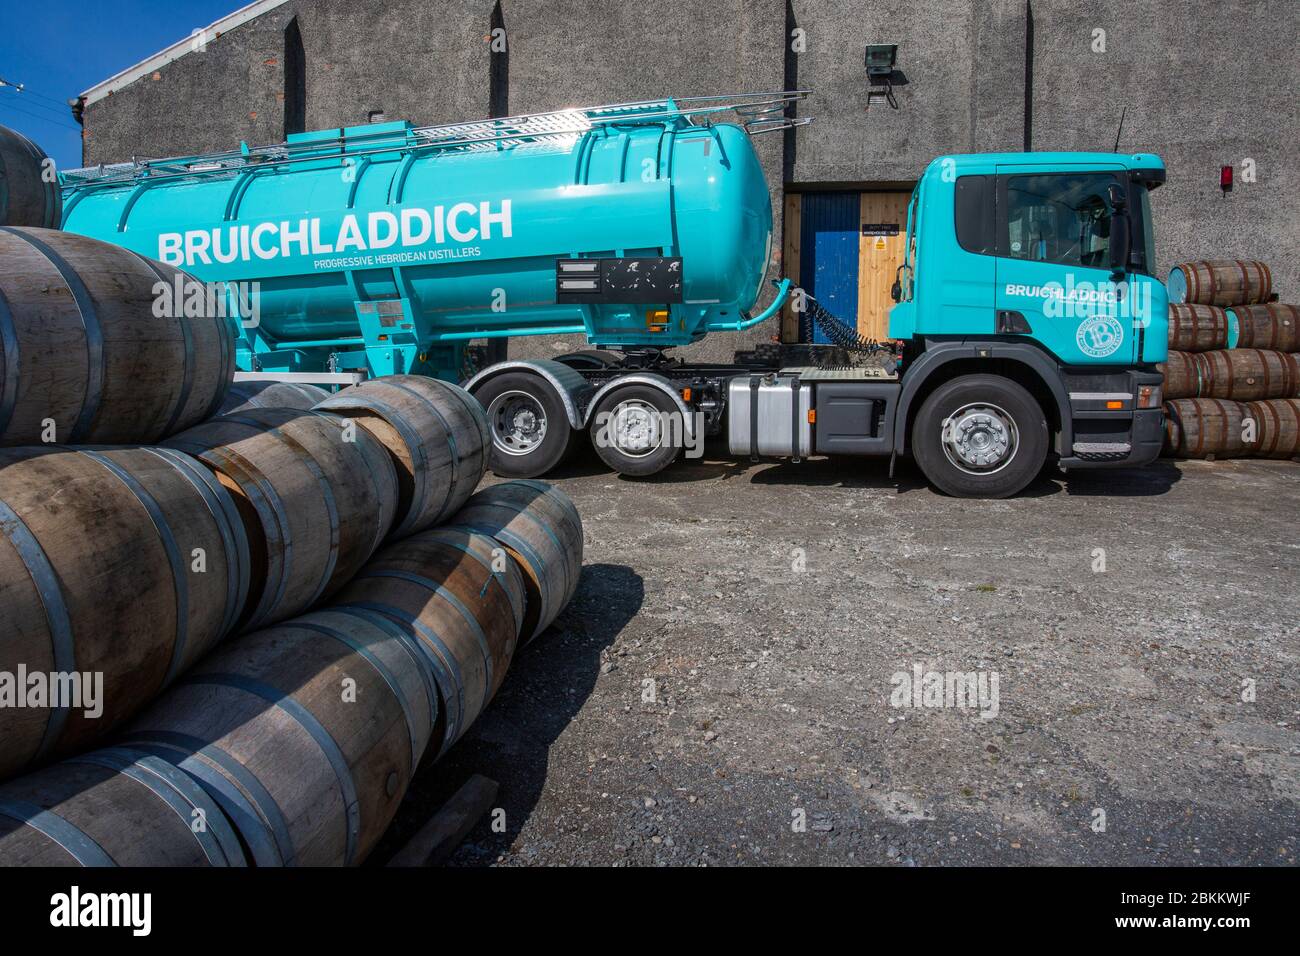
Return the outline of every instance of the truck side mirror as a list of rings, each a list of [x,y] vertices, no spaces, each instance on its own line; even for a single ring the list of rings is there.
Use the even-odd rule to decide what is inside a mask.
[[[897,303],[901,301],[901,283],[896,278],[891,287],[891,297],[894,302]]]
[[[1130,224],[1130,218],[1126,213],[1116,212],[1113,216],[1110,226],[1109,249],[1109,265],[1112,273],[1122,274],[1127,272],[1129,263],[1131,247]]]

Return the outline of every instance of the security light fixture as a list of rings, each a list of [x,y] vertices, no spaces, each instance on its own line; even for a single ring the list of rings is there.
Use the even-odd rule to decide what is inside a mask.
[[[867,89],[867,103],[868,109],[874,96],[883,96],[892,109],[899,109],[893,91],[897,53],[897,44],[868,44],[865,50],[865,64],[868,81],[871,87],[883,87],[883,89]]]
[[[865,65],[869,78],[873,80],[887,80],[893,72],[896,61],[897,49],[897,44],[868,44],[865,51]]]

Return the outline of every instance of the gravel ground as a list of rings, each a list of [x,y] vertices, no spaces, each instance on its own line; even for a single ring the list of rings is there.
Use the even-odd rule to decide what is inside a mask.
[[[485,817],[452,858],[456,865],[993,864],[1296,864],[1300,825],[1300,598],[1300,465],[1288,462],[1187,462],[1041,481],[1013,501],[980,502],[941,498],[910,470],[891,480],[883,463],[845,460],[762,465],[705,457],[641,481],[621,479],[588,457],[551,478],[576,501],[585,523],[586,563],[577,597],[551,630],[520,653],[495,703],[445,761],[424,768],[375,861],[396,850],[472,772],[500,782],[498,829]],[[914,669],[983,675],[984,702],[907,694]]]

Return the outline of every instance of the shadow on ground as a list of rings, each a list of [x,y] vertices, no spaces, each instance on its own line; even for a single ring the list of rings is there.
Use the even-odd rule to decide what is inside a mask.
[[[550,747],[585,704],[599,676],[602,652],[637,614],[644,600],[644,582],[631,568],[621,565],[585,565],[576,595],[553,626],[517,653],[501,690],[473,727],[441,761],[422,764],[389,830],[370,858],[371,865],[382,865],[405,844],[472,774],[478,773],[501,783],[496,805],[504,811],[504,827],[490,815],[479,821],[450,862],[454,865],[489,865],[512,844],[537,804],[547,777]]]
[[[1071,496],[1128,497],[1156,496],[1166,494],[1182,477],[1182,473],[1171,460],[1161,459],[1145,467],[1090,470],[1077,470],[1070,473],[1064,482],[1064,491]]]
[[[704,458],[682,458],[658,474],[642,478],[631,478],[614,473],[587,445],[578,449],[566,463],[547,476],[552,479],[588,478],[604,474],[612,481],[627,482],[651,487],[747,478],[756,485],[854,488],[887,490],[903,495],[915,492],[935,493],[912,459],[896,460],[891,477],[888,458],[812,458],[797,463],[787,459],[762,459],[756,462],[746,457],[727,457],[725,450],[711,443]],[[1064,493],[1071,496],[1098,497],[1144,497],[1164,495],[1183,477],[1171,460],[1162,459],[1150,465],[1136,468],[1075,470],[1065,475],[1053,463],[1015,498],[1042,498]]]

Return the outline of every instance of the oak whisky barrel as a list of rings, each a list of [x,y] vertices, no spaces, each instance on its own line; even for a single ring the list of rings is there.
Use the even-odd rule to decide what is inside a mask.
[[[321,412],[255,408],[217,418],[177,435],[165,443],[203,461],[233,494],[248,532],[253,569],[251,590],[240,628],[251,629],[299,614],[332,594],[364,564],[389,532],[396,504],[397,486],[393,465],[383,447],[363,428],[346,435],[341,420]]]
[[[42,149],[24,135],[0,125],[0,225],[22,226],[58,229],[61,223],[62,211],[61,191],[51,163]]]
[[[405,629],[418,643],[433,674],[440,698],[440,722],[433,735],[432,753],[442,754],[464,733],[496,693],[513,657],[524,612],[524,589],[520,571],[501,547],[488,537],[458,529],[435,528],[388,545],[373,558],[339,594],[331,609],[381,615]]]
[[[1252,448],[1246,445],[1244,423],[1247,413],[1246,405],[1235,401],[1210,398],[1193,398],[1165,402],[1166,433],[1165,452],[1176,457],[1197,458],[1227,458],[1246,457],[1252,454]]]
[[[1252,447],[1252,454],[1257,457],[1282,459],[1293,458],[1300,455],[1300,400],[1289,398],[1247,402],[1247,414],[1255,421],[1257,441]]]
[[[1198,352],[1228,347],[1229,329],[1229,316],[1222,307],[1197,304],[1170,304],[1168,311],[1168,349],[1186,352]]]
[[[583,551],[583,536],[581,519],[571,499],[556,487],[537,480],[513,480],[491,486],[476,493],[452,519],[450,527],[462,527],[491,537],[507,550],[523,572],[526,599],[525,614],[520,637],[521,644],[541,634],[567,605],[576,590],[581,572]]]
[[[1294,305],[1279,303],[1234,306],[1229,312],[1229,316],[1236,328],[1236,339],[1229,343],[1229,347],[1254,348],[1291,352],[1300,351],[1300,308]]]
[[[361,863],[387,827],[405,793],[435,720],[436,700],[419,650],[401,629],[348,614],[320,611],[239,637],[204,661],[123,732],[125,744],[161,757],[196,779],[233,822],[256,865],[352,865]]]
[[[1171,271],[1167,285],[1170,303],[1196,303],[1220,306],[1268,302],[1272,292],[1272,272],[1265,263],[1251,260],[1200,260],[1178,264]]]
[[[1281,352],[1257,349],[1237,348],[1195,354],[1199,379],[1199,396],[1231,399],[1239,401],[1293,397],[1300,393],[1300,363],[1296,356]]]
[[[439,524],[452,515],[472,494],[486,471],[491,444],[485,413],[476,399],[458,386],[425,376],[398,375],[369,380],[347,388],[319,403],[317,409],[350,418],[371,433],[388,449],[396,466],[399,484],[398,514],[392,535],[396,538]]]
[[[217,803],[193,778],[155,755],[128,747],[114,747],[90,752],[41,769],[0,786],[0,866],[126,866],[243,866],[247,863],[238,836]]]
[[[167,265],[144,258],[123,248],[72,233],[51,230],[0,226],[0,444],[150,444],[214,415],[235,372],[234,322],[216,313],[189,318],[172,303],[176,296],[155,291],[197,281]]]
[[[0,778],[35,760],[81,748],[135,712],[215,646],[235,625],[249,588],[250,556],[244,529],[232,498],[206,468],[184,454],[166,449],[0,449],[0,650],[0,672],[62,676],[64,694],[39,706],[0,707]],[[95,689],[72,681],[102,676],[102,714],[87,716],[87,698]],[[82,707],[68,697],[80,689]]]
[[[1195,353],[1170,350],[1165,363],[1158,364],[1156,368],[1164,374],[1163,393],[1165,400],[1196,397],[1200,390],[1200,370]]]

